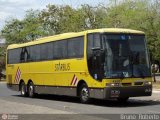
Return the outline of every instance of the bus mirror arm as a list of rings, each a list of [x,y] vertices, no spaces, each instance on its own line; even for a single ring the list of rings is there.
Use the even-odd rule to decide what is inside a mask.
[[[105,51],[99,47],[94,47],[96,48],[92,48],[93,53],[95,51]]]

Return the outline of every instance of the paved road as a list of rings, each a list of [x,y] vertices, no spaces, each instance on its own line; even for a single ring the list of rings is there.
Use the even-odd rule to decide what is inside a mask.
[[[5,84],[4,82],[0,82],[0,114],[4,113],[9,114],[63,114],[56,117],[62,119],[66,118],[69,119],[69,115],[66,114],[79,114],[79,116],[77,119],[82,117],[89,120],[95,119],[95,120],[100,118],[106,120],[106,118],[102,115],[97,115],[100,114],[121,114],[128,113],[132,114],[137,113],[159,113],[160,115],[160,92],[156,91],[154,91],[152,96],[150,97],[146,97],[130,98],[128,102],[124,104],[121,104],[114,100],[105,100],[107,101],[101,100],[94,100],[89,104],[83,104],[79,103],[79,99],[78,98],[62,96],[48,95],[40,95],[35,98],[33,98],[21,97],[18,92],[10,91],[12,90],[7,89]],[[77,117],[78,115],[74,116]],[[81,114],[86,114],[84,115]]]
[[[155,77],[157,81],[160,81],[160,75],[158,75]]]

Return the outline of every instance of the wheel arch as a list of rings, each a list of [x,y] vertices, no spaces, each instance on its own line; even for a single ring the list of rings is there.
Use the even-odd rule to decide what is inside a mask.
[[[77,96],[81,96],[80,95],[79,91],[82,84],[86,84],[88,86],[86,82],[85,83],[85,79],[84,81],[83,79],[79,81],[77,85],[77,89],[76,93],[77,91]]]
[[[27,83],[27,87],[31,81],[33,84],[33,82],[30,78]]]
[[[23,79],[21,79],[19,83],[19,87],[18,89],[20,92],[21,84],[24,82],[25,83]]]

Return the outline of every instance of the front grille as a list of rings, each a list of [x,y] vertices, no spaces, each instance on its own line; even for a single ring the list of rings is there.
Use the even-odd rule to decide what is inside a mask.
[[[122,83],[122,86],[131,86],[131,83]]]

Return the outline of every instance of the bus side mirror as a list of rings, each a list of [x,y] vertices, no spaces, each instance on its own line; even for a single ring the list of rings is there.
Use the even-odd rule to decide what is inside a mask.
[[[99,47],[95,47],[97,48],[92,48],[92,51],[100,51],[102,49]]]
[[[100,48],[101,47],[95,47],[97,48],[92,48],[93,54],[94,57],[98,57],[98,60],[99,58],[102,63],[104,63],[105,59],[105,50]]]

